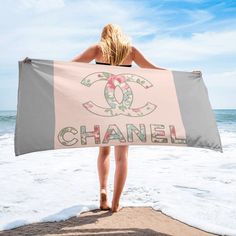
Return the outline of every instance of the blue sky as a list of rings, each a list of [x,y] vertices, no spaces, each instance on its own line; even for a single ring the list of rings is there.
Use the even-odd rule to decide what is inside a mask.
[[[119,24],[127,35],[131,38],[132,44],[138,48],[144,55],[148,59],[155,65],[173,70],[181,70],[185,71],[202,70],[204,81],[208,89],[208,93],[213,109],[222,108],[236,108],[236,1],[212,1],[190,0],[181,1],[171,0],[160,1],[154,0],[139,1],[123,0],[103,1],[99,0],[93,1],[85,0],[81,1],[57,0],[9,0],[0,2],[0,82],[0,110],[16,110],[18,82],[18,61],[23,59],[27,56],[32,58],[58,60],[70,60],[91,45],[99,41],[102,28],[109,23]]]

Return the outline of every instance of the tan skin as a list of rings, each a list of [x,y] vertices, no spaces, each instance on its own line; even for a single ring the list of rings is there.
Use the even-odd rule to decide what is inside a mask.
[[[119,204],[120,197],[124,187],[127,175],[128,165],[128,145],[120,145],[118,146],[114,146],[115,158],[116,166],[114,180],[114,189],[111,209],[113,213],[114,212],[118,212],[122,208]],[[98,156],[97,163],[100,185],[100,209],[105,210],[109,210],[110,208],[107,197],[107,185],[110,166],[110,153],[111,149],[110,145],[105,147],[99,147],[99,152]],[[71,62],[86,62],[88,63],[95,59],[96,61],[101,62],[107,63],[103,58],[101,51],[98,44],[94,44],[87,49],[81,54],[75,57]],[[132,46],[132,52],[126,58],[122,64],[125,65],[130,65],[133,61],[139,66],[143,68],[147,68],[165,70],[165,69],[156,66],[146,59],[142,54],[136,47]],[[198,73],[202,73],[199,71],[192,71]]]

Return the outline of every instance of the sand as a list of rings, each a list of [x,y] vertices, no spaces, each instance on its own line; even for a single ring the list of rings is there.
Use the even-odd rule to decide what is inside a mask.
[[[201,230],[176,220],[166,215],[159,211],[157,211],[150,207],[125,207],[120,211],[114,214],[110,211],[100,211],[99,209],[81,213],[79,217],[73,217],[67,220],[58,222],[52,222],[36,223],[20,227],[10,230],[0,232],[0,236],[20,236],[24,235],[53,236],[65,236],[88,235],[147,235],[168,236],[172,235],[187,236],[203,236],[216,235]]]

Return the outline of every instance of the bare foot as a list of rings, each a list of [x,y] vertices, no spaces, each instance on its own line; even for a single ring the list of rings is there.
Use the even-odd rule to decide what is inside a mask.
[[[105,189],[101,189],[100,192],[100,209],[103,210],[109,210],[111,209],[108,203],[106,190]]]
[[[122,209],[124,208],[118,204],[114,205],[112,204],[111,212],[112,211],[113,212],[117,212],[121,210]]]

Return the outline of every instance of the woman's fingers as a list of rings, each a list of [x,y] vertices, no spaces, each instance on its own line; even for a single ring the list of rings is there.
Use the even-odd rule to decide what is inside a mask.
[[[22,61],[25,63],[30,63],[31,61],[32,60],[28,57],[27,57]]]
[[[197,70],[195,71],[193,71],[191,72],[196,73],[202,75],[202,72]]]

